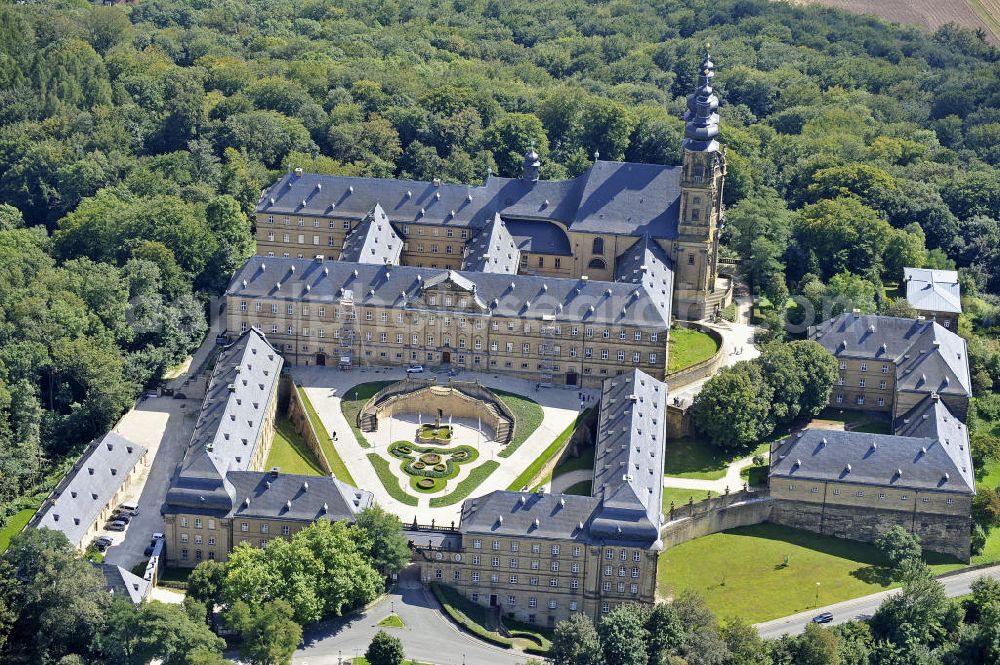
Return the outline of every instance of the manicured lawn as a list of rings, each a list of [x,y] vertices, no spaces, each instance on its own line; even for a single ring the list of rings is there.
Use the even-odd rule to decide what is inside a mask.
[[[468,476],[457,484],[454,491],[444,496],[431,498],[429,504],[431,508],[447,506],[460,502],[466,498],[491,474],[501,465],[495,460],[488,460],[472,470]]]
[[[887,581],[883,561],[873,545],[826,537],[795,529],[764,523],[699,538],[667,550],[661,557],[658,567],[658,594],[664,597],[673,597],[683,590],[693,590],[705,596],[708,606],[722,619],[737,616],[748,622],[759,622],[872,593],[898,585]],[[935,574],[961,568],[962,564],[945,557],[930,555],[927,560]],[[817,603],[817,581],[819,585],[819,598]]]
[[[283,417],[276,421],[276,425],[274,439],[265,464],[265,468],[277,467],[284,473],[308,475],[326,475],[305,441],[295,430],[290,420]]]
[[[0,553],[5,552],[9,546],[10,540],[24,528],[36,511],[36,509],[24,509],[10,516],[6,524],[0,531]]]
[[[363,448],[371,446],[357,426],[358,416],[362,408],[369,398],[386,386],[396,382],[389,379],[389,381],[376,381],[359,384],[345,391],[342,396],[341,403],[342,411],[358,442]]]
[[[389,462],[376,453],[367,454],[368,458],[375,470],[377,475],[388,493],[391,497],[405,505],[412,506],[418,505],[418,499],[406,493],[400,486],[398,480],[391,470]]]
[[[767,454],[769,443],[763,442],[754,450],[734,452],[729,452],[714,446],[704,440],[685,438],[666,442],[664,475],[685,478],[705,480],[716,480],[725,476],[728,465],[738,459],[756,454]]]
[[[507,489],[514,491],[519,491],[530,484],[540,472],[543,467],[567,444],[578,423],[585,419],[591,409],[586,409],[578,415],[570,425],[512,482]]]
[[[668,350],[668,374],[682,370],[712,357],[719,348],[715,340],[706,333],[700,331],[681,328],[674,328],[669,331]]]
[[[578,482],[571,485],[564,490],[564,494],[584,496],[590,496],[591,492],[591,488],[592,480],[584,480],[579,482]]]
[[[300,386],[295,386],[304,405],[313,428],[320,441],[320,445],[336,478],[353,486],[358,487],[336,449],[333,442],[306,393]]]
[[[513,413],[515,418],[514,431],[510,442],[498,455],[502,457],[510,457],[517,449],[539,426],[543,419],[543,412],[538,403],[531,399],[523,396],[497,389],[491,389]]]
[[[378,626],[386,627],[399,628],[404,628],[405,626],[404,622],[397,614],[391,614],[377,623]]]

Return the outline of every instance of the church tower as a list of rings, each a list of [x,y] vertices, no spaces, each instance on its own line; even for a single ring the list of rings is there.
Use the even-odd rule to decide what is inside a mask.
[[[673,252],[675,264],[675,316],[682,319],[695,320],[710,316],[717,305],[724,306],[723,294],[713,294],[716,285],[719,229],[721,225],[723,184],[726,171],[725,150],[717,141],[719,133],[719,101],[713,90],[714,64],[707,52],[700,70],[697,90],[688,97],[685,124],[678,233]]]

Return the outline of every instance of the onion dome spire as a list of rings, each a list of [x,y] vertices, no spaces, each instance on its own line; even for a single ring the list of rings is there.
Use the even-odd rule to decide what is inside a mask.
[[[687,98],[687,112],[685,116],[685,137],[683,144],[685,149],[693,151],[708,151],[719,149],[716,140],[719,134],[719,101],[711,86],[715,75],[715,66],[708,51],[710,45],[706,45],[705,59],[701,62],[697,90]]]
[[[528,152],[524,155],[522,179],[529,182],[538,182],[540,175],[540,168],[541,166],[540,157],[532,145]]]

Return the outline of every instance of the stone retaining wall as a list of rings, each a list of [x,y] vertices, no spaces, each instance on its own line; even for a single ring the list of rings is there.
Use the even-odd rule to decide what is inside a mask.
[[[739,527],[762,523],[770,519],[772,504],[767,492],[745,492],[741,491],[688,505],[676,506],[672,518],[661,527],[661,539],[665,550],[696,538]]]
[[[286,375],[281,379],[288,382],[288,397],[287,416],[292,423],[296,432],[301,435],[319,463],[324,472],[332,475],[333,471],[319,440],[319,435],[314,428],[303,403],[298,389]]]
[[[677,327],[700,331],[710,336],[719,345],[716,353],[710,358],[679,371],[666,374],[664,380],[669,389],[677,389],[714,374],[723,364],[725,359],[725,348],[723,336],[717,331],[700,323],[678,320],[674,322]]]
[[[786,526],[803,529],[824,535],[866,542],[874,542],[878,535],[894,526],[901,526],[917,536],[925,550],[953,556],[966,563],[970,561],[971,518],[967,516],[924,513],[883,509],[872,509],[847,506],[784,500],[775,500],[770,521]]]

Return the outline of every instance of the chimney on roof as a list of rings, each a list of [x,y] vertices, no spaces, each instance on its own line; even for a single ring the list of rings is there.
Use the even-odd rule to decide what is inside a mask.
[[[859,308],[855,308],[853,309],[852,310],[852,314],[855,318],[859,318],[861,313]]]
[[[277,477],[279,474],[279,467],[275,466],[271,466],[270,473],[271,477]]]
[[[294,170],[295,176],[300,177],[302,176],[304,172],[302,168],[297,166]]]

